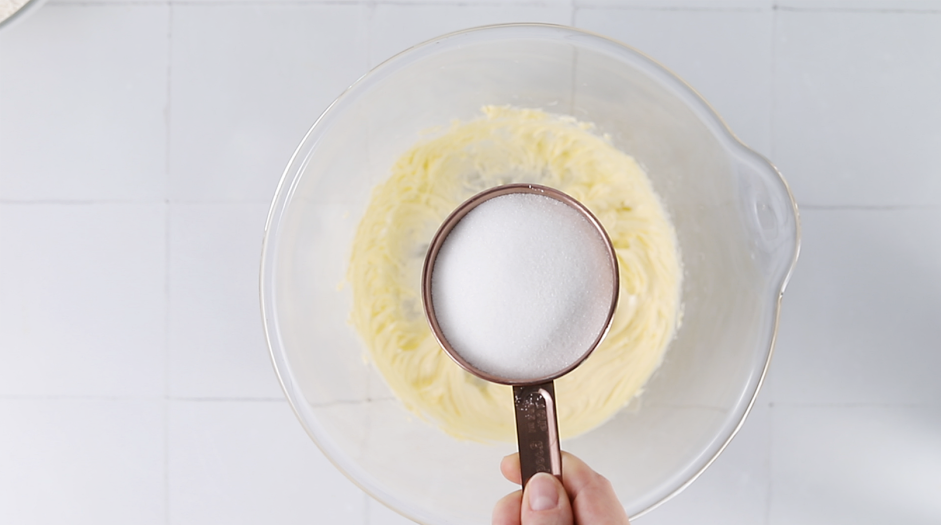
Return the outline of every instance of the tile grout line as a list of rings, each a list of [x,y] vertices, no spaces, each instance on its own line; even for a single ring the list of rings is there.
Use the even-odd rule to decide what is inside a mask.
[[[932,205],[928,204],[924,205],[835,205],[810,204],[803,204],[799,206],[802,211],[806,210],[821,211],[930,211],[941,210],[941,205]]]
[[[96,7],[105,6],[148,6],[199,5],[227,7],[240,5],[256,7],[270,5],[276,5],[280,6],[291,5],[336,6],[351,6],[362,5],[367,2],[324,1],[320,0],[84,0],[72,1],[68,0],[58,1],[52,0],[47,5],[51,7],[87,7],[92,6]]]
[[[372,32],[377,6],[377,2],[370,0],[365,4],[362,16],[363,22],[364,55],[365,61],[365,71],[371,71],[373,66]],[[366,491],[359,488],[362,496],[361,503],[361,516],[360,520],[363,525],[369,525],[370,520],[369,507],[369,496]],[[369,140],[365,145],[367,158],[370,154],[369,147]]]
[[[776,1],[771,4],[771,26],[770,89],[769,128],[769,155],[771,159],[775,159],[777,146],[776,141],[776,109],[778,105],[777,75],[778,71],[777,57],[778,53],[778,34],[779,12]],[[774,421],[775,417],[774,404],[769,402],[768,442],[765,461],[767,468],[766,500],[764,506],[763,525],[770,525],[772,503],[774,496],[774,464],[773,460],[774,446]]]
[[[74,200],[58,199],[0,199],[0,204],[9,205],[57,205],[70,206],[93,205],[134,205],[164,203],[169,203],[170,199],[167,197],[159,199],[79,199]],[[270,206],[270,200],[260,200],[238,199],[229,200],[213,199],[173,199],[173,203],[179,205],[241,205],[241,204]]]
[[[239,403],[244,402],[267,403],[276,403],[287,402],[283,397],[174,397],[165,395],[155,396],[107,395],[17,395],[4,394],[0,396],[1,401],[154,401],[175,402],[216,402],[223,403],[230,402]],[[354,404],[359,402],[349,401],[339,401],[337,402],[311,406],[315,408],[327,407],[345,404]],[[380,398],[369,401],[391,401],[396,398]]]
[[[901,401],[891,402],[822,402],[818,403],[808,402],[775,402],[770,404],[772,408],[777,407],[793,409],[933,409],[941,408],[941,403],[935,402],[927,402],[923,403],[906,401]]]
[[[284,397],[192,397],[146,396],[98,395],[0,395],[0,400],[7,401],[157,401],[192,403],[288,403]],[[908,409],[924,410],[941,408],[941,403],[933,402],[890,401],[883,402],[770,402],[769,406],[772,410],[776,407],[788,409]],[[359,405],[376,402],[387,402],[396,401],[396,397],[382,397],[363,400],[340,400],[331,402],[312,404],[312,408],[321,408],[348,405]],[[718,410],[712,407],[705,407],[674,405],[656,405],[668,408],[692,408]]]
[[[305,5],[318,6],[365,6],[386,5],[398,7],[462,7],[470,5],[482,7],[547,7],[544,3],[536,1],[525,1],[504,3],[487,1],[471,4],[461,0],[446,2],[419,2],[397,1],[383,2],[367,1],[319,0],[97,0],[69,1],[49,1],[48,7],[89,6],[150,6],[171,5],[235,6]],[[574,0],[571,7],[584,9],[638,11],[711,12],[760,12],[768,9],[763,7],[733,7],[667,6],[662,7],[646,5],[611,5],[587,3],[579,4]],[[786,6],[774,2],[770,9],[803,13],[863,13],[886,14],[941,14],[941,8],[822,7],[808,7]]]
[[[542,8],[548,5],[538,1],[504,2],[493,1],[469,3],[465,1],[439,2],[377,2],[373,0],[348,1],[338,0],[78,0],[74,1],[66,0],[58,1],[52,0],[47,5],[51,7],[123,6],[154,6],[179,5],[218,6],[222,7],[231,6],[263,6],[274,5],[278,6],[295,5],[326,6],[360,6],[371,7],[379,5],[388,5],[398,7],[465,7],[469,6],[486,7],[527,7]]]
[[[170,352],[170,295],[169,291],[170,283],[170,266],[169,262],[170,254],[170,207],[167,201],[165,205],[165,234],[164,238],[165,248],[165,258],[164,265],[165,277],[164,334],[165,338],[164,343],[164,432],[163,439],[164,449],[163,468],[165,521],[169,525],[170,521],[170,508],[169,504],[170,494],[169,465],[170,440],[169,431],[170,406],[171,402],[169,395],[170,360],[169,356]]]
[[[375,16],[376,5],[375,2],[370,2],[365,5],[363,17],[363,27],[365,54],[365,71],[369,72],[373,68],[372,49],[372,40],[371,36],[373,20]]]
[[[364,495],[363,516],[363,520],[366,525],[369,525],[371,515],[370,514],[370,499],[373,499],[366,491],[361,489]],[[368,435],[372,430],[372,419],[368,417],[365,424],[366,426],[364,435]],[[365,439],[362,444],[363,450],[367,449]]]
[[[578,49],[573,47],[572,51],[571,70],[571,77],[569,99],[569,111],[571,115],[576,115],[576,97],[578,81],[577,75],[578,69]],[[571,3],[570,22],[570,26],[574,28],[576,27],[577,15],[577,0],[572,0]]]
[[[165,183],[164,187],[165,227],[165,259],[164,263],[165,279],[165,310],[164,331],[165,335],[164,348],[164,461],[163,467],[165,524],[170,525],[171,521],[170,504],[170,479],[169,466],[170,444],[169,428],[170,408],[170,346],[171,342],[170,331],[170,265],[171,209],[169,196],[170,190],[170,149],[171,103],[172,45],[173,11],[172,3],[167,0],[167,28],[166,103],[164,119],[165,125]]]
[[[769,402],[769,430],[767,456],[768,477],[767,486],[767,498],[765,504],[764,525],[769,525],[774,491],[773,461],[774,439],[774,404]]]
[[[0,400],[5,401],[107,401],[162,401],[166,398],[162,396],[141,396],[119,395],[41,395],[25,394],[21,395],[13,394],[0,395]]]
[[[689,6],[666,6],[624,5],[582,4],[577,6],[578,9],[606,11],[633,11],[656,12],[710,13],[751,13],[768,11],[766,7],[727,7]]]
[[[61,205],[70,206],[93,205],[134,205],[164,203],[166,199],[155,200],[151,199],[79,199],[72,200],[60,199],[0,199],[0,204],[9,205]]]
[[[941,13],[941,8],[885,8],[873,7],[869,8],[861,7],[809,7],[783,6],[775,3],[773,7],[783,11],[803,13],[858,13],[881,14],[937,14]]]
[[[186,402],[226,402],[241,403],[245,402],[266,403],[276,403],[287,402],[285,398],[280,397],[276,398],[266,398],[262,397],[258,398],[246,397],[171,397],[169,401]],[[320,408],[319,406],[311,405],[315,408]]]
[[[776,112],[778,91],[776,88],[777,62],[778,10],[776,4],[772,6],[771,15],[771,53],[770,62],[771,72],[770,93],[771,103],[769,119],[769,142],[770,150],[769,154],[771,159],[776,158],[776,143],[775,139],[776,135]]]

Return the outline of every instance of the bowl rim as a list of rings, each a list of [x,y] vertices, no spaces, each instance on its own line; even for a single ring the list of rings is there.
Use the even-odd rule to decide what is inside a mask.
[[[259,272],[259,290],[261,318],[272,366],[291,409],[315,444],[329,461],[355,485],[378,501],[396,512],[420,523],[429,523],[421,512],[408,512],[392,504],[382,490],[369,480],[356,477],[335,457],[329,437],[305,419],[295,401],[296,386],[276,332],[276,317],[273,281],[270,275],[275,251],[272,235],[281,225],[281,218],[306,167],[309,156],[318,141],[311,141],[331,117],[336,107],[373,78],[382,74],[395,63],[416,52],[425,50],[441,41],[470,34],[515,29],[539,31],[551,30],[600,39],[614,45],[644,61],[690,101],[701,108],[700,116],[711,120],[729,150],[754,158],[769,169],[789,203],[794,222],[794,243],[785,271],[769,289],[775,292],[770,340],[767,355],[750,398],[737,423],[719,447],[687,480],[653,503],[631,516],[632,520],[647,514],[681,493],[705,472],[728,446],[741,429],[752,409],[766,378],[778,336],[782,298],[799,256],[802,233],[798,205],[788,184],[776,166],[764,156],[746,145],[731,129],[709,102],[694,88],[673,71],[648,55],[618,40],[590,31],[565,25],[542,23],[507,23],[478,26],[447,33],[407,48],[376,65],[358,78],[324,109],[306,133],[290,158],[277,185],[264,227]]]
[[[37,11],[48,1],[46,0],[28,0],[4,19],[0,19],[0,30],[6,30],[17,25]]]

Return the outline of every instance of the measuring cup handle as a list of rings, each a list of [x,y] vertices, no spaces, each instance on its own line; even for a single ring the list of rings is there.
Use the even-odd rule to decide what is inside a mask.
[[[522,482],[524,487],[532,476],[539,472],[547,472],[561,478],[561,456],[558,435],[558,428],[555,404],[555,395],[553,381],[539,384],[517,386],[513,387]]]

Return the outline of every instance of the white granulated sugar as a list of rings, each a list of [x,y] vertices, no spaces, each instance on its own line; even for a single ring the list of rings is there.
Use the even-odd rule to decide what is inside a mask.
[[[604,328],[614,286],[609,256],[603,238],[590,222],[577,211],[555,199],[535,194],[515,193],[493,198],[481,204],[465,216],[451,231],[437,255],[432,278],[432,300],[435,314],[445,338],[462,357],[477,369],[509,380],[524,381],[554,375],[577,361],[589,348]]]

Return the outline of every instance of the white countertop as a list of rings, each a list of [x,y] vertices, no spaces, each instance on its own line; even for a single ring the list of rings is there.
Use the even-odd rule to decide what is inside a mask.
[[[17,24],[0,30],[0,524],[395,524],[407,521],[373,501],[333,468],[309,440],[284,399],[269,362],[258,311],[257,266],[267,208],[283,168],[303,134],[333,98],[372,66],[410,45],[452,30],[490,23],[530,20],[572,25],[612,36],[660,60],[704,94],[740,137],[780,167],[801,206],[803,252],[784,299],[779,338],[767,383],[741,433],[710,469],[685,492],[636,522],[642,524],[941,524],[941,232],[941,0],[573,0],[468,3],[448,1],[52,0]]]

